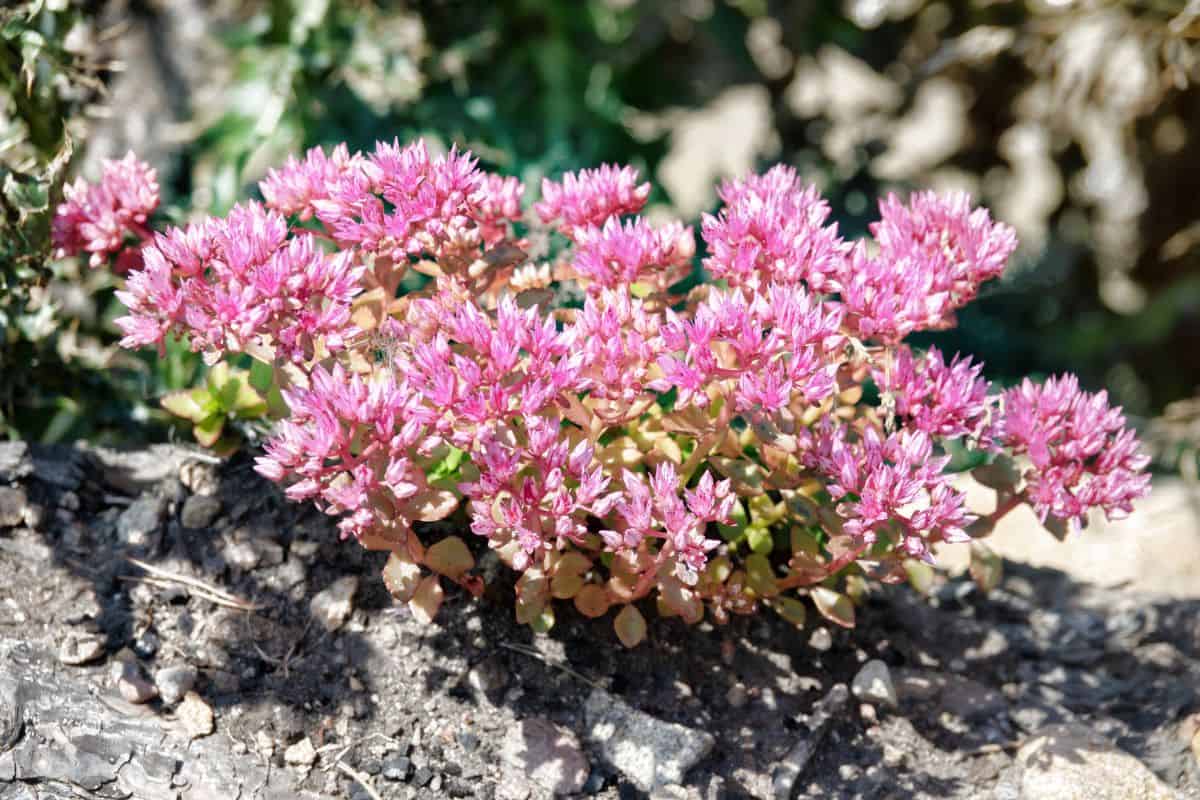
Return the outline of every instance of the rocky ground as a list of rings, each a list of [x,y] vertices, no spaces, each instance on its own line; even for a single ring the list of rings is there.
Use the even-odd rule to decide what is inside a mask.
[[[899,586],[874,591],[853,632],[812,621],[802,632],[769,615],[719,628],[653,621],[648,643],[631,652],[620,647],[607,620],[589,621],[564,608],[552,633],[540,637],[515,624],[502,569],[484,560],[500,586],[479,601],[451,592],[436,623],[425,627],[394,606],[378,577],[383,557],[340,542],[328,521],[309,508],[288,503],[241,458],[221,467],[186,449],[163,447],[135,453],[0,444],[0,798],[537,798],[556,793],[612,798],[1200,798],[1200,602],[1177,590],[1172,595],[1078,583],[1063,570],[1007,563],[1004,584],[985,598],[964,578],[946,578],[926,600]]]

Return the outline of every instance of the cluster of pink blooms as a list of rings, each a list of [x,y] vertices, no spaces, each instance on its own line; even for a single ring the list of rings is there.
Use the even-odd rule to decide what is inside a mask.
[[[320,342],[326,352],[342,351],[357,332],[351,321],[351,302],[361,290],[360,280],[364,270],[351,253],[327,254],[310,233],[293,232],[282,215],[253,202],[235,207],[225,219],[213,219],[155,236],[152,244],[142,248],[143,266],[129,275],[125,289],[116,295],[130,312],[115,322],[125,334],[121,344],[126,347],[157,346],[162,350],[167,334],[186,335],[194,351],[202,353],[208,363],[215,363],[226,353],[273,347],[278,355],[297,363],[312,359]]]
[[[948,365],[941,352],[934,346],[921,358],[917,358],[906,345],[895,350],[895,360],[885,368],[875,367],[873,376],[881,392],[889,393],[895,400],[895,413],[909,426],[933,436],[948,438],[971,436],[986,444],[991,441],[990,422],[994,413],[997,396],[989,394],[989,383],[981,377],[982,364],[972,364],[970,357],[955,356]]]
[[[963,495],[951,485],[951,476],[942,472],[950,457],[934,455],[933,439],[921,430],[902,430],[885,437],[875,427],[867,427],[859,439],[850,440],[846,426],[827,424],[808,437],[810,446],[803,455],[806,465],[828,477],[827,489],[843,519],[842,530],[865,545],[873,544],[881,534],[894,533],[897,546],[910,556],[932,561],[930,545],[939,542],[961,542],[969,539],[964,529],[975,518],[966,512]]]
[[[1122,516],[1132,511],[1132,503],[1148,491],[1150,478],[1145,472],[1150,457],[1140,452],[1135,432],[1127,427],[1120,408],[1110,408],[1105,391],[1094,394],[1080,391],[1076,377],[1067,374],[1038,385],[1027,380],[1003,394],[1004,410],[1000,434],[1003,444],[1014,452],[1027,455],[1032,465],[1025,475],[1027,483],[1026,496],[1043,522],[1050,514],[1078,529],[1086,520],[1089,509],[1100,508],[1110,517]]]
[[[693,586],[715,551],[731,547],[714,535],[717,523],[729,524],[741,499],[765,491],[759,473],[779,469],[767,485],[788,492],[815,477],[839,519],[830,535],[848,537],[856,553],[885,541],[899,557],[929,559],[934,544],[965,540],[972,518],[948,473],[942,441],[964,437],[970,446],[1030,460],[1019,494],[1041,514],[1079,524],[1091,509],[1122,513],[1149,488],[1136,437],[1103,394],[1088,395],[1070,377],[993,393],[978,364],[933,350],[918,356],[901,342],[911,331],[944,328],[985,281],[998,275],[1015,247],[1014,232],[960,195],[914,194],[907,203],[887,197],[870,243],[842,241],[824,199],[787,166],[721,186],[724,209],[702,220],[706,270],[720,281],[682,297],[670,290],[691,269],[696,246],[691,229],[675,224],[654,228],[638,215],[651,191],[632,168],[603,167],[543,182],[541,200],[526,214],[520,181],[482,172],[468,153],[433,155],[421,143],[380,145],[370,154],[315,150],[269,174],[260,187],[266,200],[155,238],[120,294],[130,313],[119,321],[126,346],[161,345],[166,335],[183,335],[213,362],[227,352],[246,352],[292,369],[284,396],[291,410],[258,462],[259,471],[341,518],[344,533],[364,538],[383,529],[415,537],[414,523],[444,518],[464,500],[472,529],[518,569],[535,569],[555,552],[614,553],[637,565],[648,588],[666,574]],[[514,260],[488,258],[494,247],[520,251],[527,233],[560,234],[562,246],[541,268],[556,281],[578,281],[587,291],[582,309],[553,309],[506,285]],[[428,288],[393,302],[396,275],[427,260],[438,263]],[[453,486],[426,479],[432,464],[458,450],[471,469]],[[880,408],[839,399],[869,374],[880,389]],[[124,219],[144,193],[108,187],[112,219]],[[385,300],[373,323],[355,311],[382,286]],[[320,230],[292,225],[288,217],[320,223]],[[755,443],[763,429],[785,433]]]
[[[64,187],[64,201],[59,205],[53,218],[52,239],[56,258],[83,253],[89,254],[89,265],[94,268],[105,264],[110,254],[124,255],[115,267],[120,273],[138,265],[137,249],[127,247],[127,236],[143,237],[147,221],[157,208],[160,200],[156,171],[129,153],[122,159],[103,162],[101,181],[93,185],[80,178]]]

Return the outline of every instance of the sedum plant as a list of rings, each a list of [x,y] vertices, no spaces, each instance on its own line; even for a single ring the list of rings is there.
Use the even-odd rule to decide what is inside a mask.
[[[1025,502],[1058,534],[1082,528],[1093,509],[1118,517],[1148,490],[1147,460],[1119,410],[1066,376],[995,392],[970,359],[912,350],[904,341],[913,332],[948,328],[984,282],[999,275],[1017,244],[1013,232],[960,194],[885,198],[870,240],[844,241],[819,194],[785,165],[721,186],[722,209],[701,222],[708,281],[682,292],[697,252],[693,231],[675,222],[656,226],[639,216],[651,188],[632,169],[606,166],[543,182],[540,200],[527,208],[519,180],[482,172],[468,153],[432,154],[420,143],[381,143],[370,153],[315,149],[266,176],[260,201],[144,240],[121,293],[125,347],[163,346],[168,337],[181,336],[211,364],[236,353],[257,359],[257,392],[278,391],[280,418],[256,469],[339,519],[343,536],[391,553],[383,574],[390,591],[422,618],[433,618],[448,580],[478,594],[483,587],[465,537],[479,540],[516,571],[517,619],[543,631],[554,623],[554,600],[569,600],[589,618],[613,613],[617,636],[629,647],[644,639],[646,605],[690,623],[769,608],[800,625],[808,595],[821,615],[847,626],[869,581],[927,583],[935,546],[984,538],[998,519]],[[980,518],[968,512],[953,468],[963,462],[998,495],[995,511]],[[88,210],[68,205],[60,210],[59,240],[98,250]],[[995,581],[997,561],[981,548],[973,571],[984,585]],[[101,249],[121,259],[118,236],[105,237]],[[463,525],[430,525],[456,515]]]

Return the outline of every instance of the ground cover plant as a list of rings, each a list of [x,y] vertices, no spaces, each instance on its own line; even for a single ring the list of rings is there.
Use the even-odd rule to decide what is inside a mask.
[[[645,638],[644,603],[690,623],[769,608],[801,624],[807,595],[822,615],[847,627],[870,580],[927,585],[936,544],[983,539],[999,518],[1026,502],[1057,535],[1080,530],[1094,510],[1119,517],[1150,487],[1138,439],[1103,393],[1085,393],[1071,375],[994,391],[971,359],[908,347],[910,333],[953,327],[956,312],[1003,270],[1017,243],[1014,232],[961,194],[885,197],[869,240],[843,240],[820,194],[784,165],[722,185],[720,212],[702,218],[700,253],[692,229],[639,217],[651,189],[630,167],[603,166],[544,181],[534,203],[518,179],[483,172],[468,152],[432,153],[418,142],[378,144],[370,153],[315,149],[269,173],[260,186],[263,200],[240,203],[227,215],[151,234],[157,195],[153,173],[133,157],[109,163],[99,184],[70,186],[54,220],[55,246],[124,272],[124,347],[159,347],[179,336],[213,368],[207,387],[166,397],[167,408],[194,421],[201,442],[220,444],[226,420],[240,415],[278,420],[256,468],[298,501],[313,500],[365,547],[391,551],[383,580],[421,619],[435,616],[448,580],[478,594],[483,584],[467,537],[478,537],[518,574],[516,616],[540,631],[554,625],[554,600],[569,600],[590,618],[612,613],[618,638],[630,647]],[[997,493],[996,509],[981,518],[968,512],[956,473],[967,470]],[[996,580],[997,561],[979,546],[973,572],[985,587]],[[698,256],[709,280],[689,280]]]

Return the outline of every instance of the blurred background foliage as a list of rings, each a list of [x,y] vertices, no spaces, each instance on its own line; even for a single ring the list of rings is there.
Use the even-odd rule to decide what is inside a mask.
[[[436,0],[370,3],[359,0],[111,0],[43,0],[0,11],[0,203],[0,332],[0,430],[49,441],[80,436],[121,441],[167,435],[158,399],[199,379],[194,358],[174,349],[163,362],[114,350],[112,277],[47,258],[44,222],[66,171],[95,178],[100,160],[132,149],[159,169],[167,220],[224,210],[247,195],[266,169],[307,146],[340,142],[367,149],[378,139],[424,137],[471,148],[488,167],[519,175],[535,186],[541,176],[604,162],[632,163],[656,181],[655,210],[694,220],[715,206],[715,182],[779,160],[792,164],[824,188],[847,235],[863,233],[881,193],[918,187],[965,188],[1018,230],[1024,245],[1008,276],[962,313],[960,329],[936,336],[939,344],[979,355],[998,382],[1072,369],[1093,389],[1105,385],[1130,413],[1146,421],[1165,461],[1195,460],[1200,361],[1200,98],[1196,87],[1200,4],[1194,0],[676,0]]]

